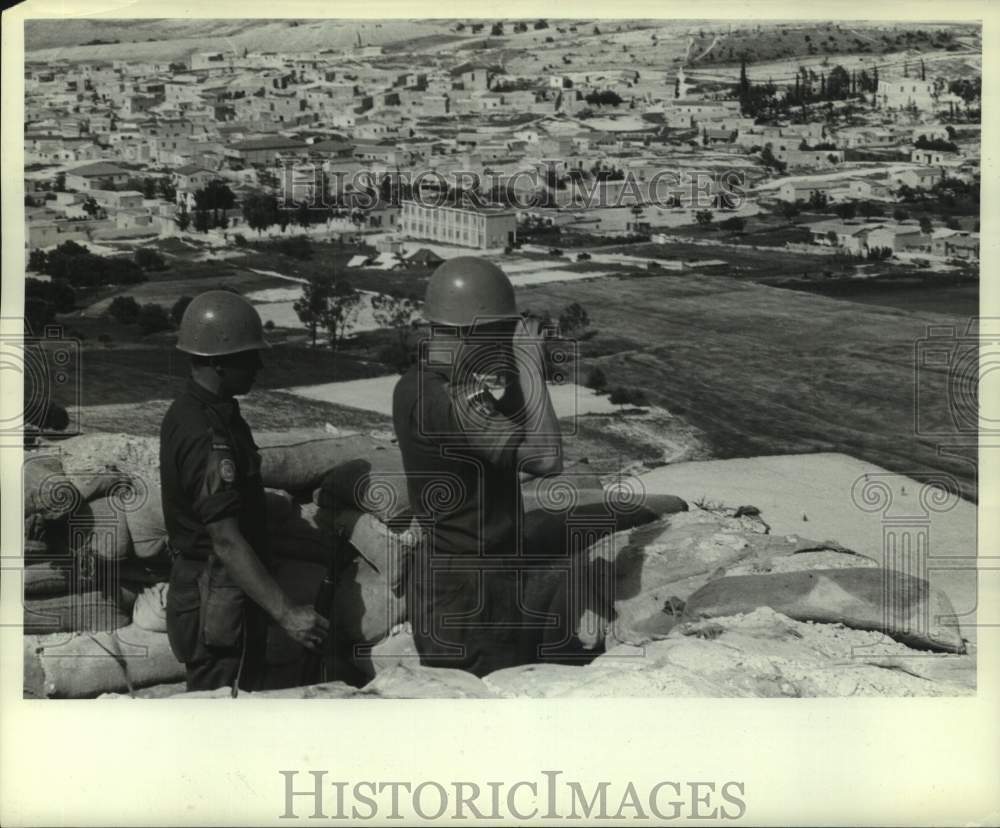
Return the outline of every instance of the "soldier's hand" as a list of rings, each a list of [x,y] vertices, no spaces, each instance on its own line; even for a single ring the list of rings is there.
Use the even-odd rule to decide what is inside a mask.
[[[280,620],[281,626],[290,637],[299,644],[307,649],[315,651],[320,649],[325,641],[329,630],[329,622],[315,611],[312,607],[306,605],[292,606]]]

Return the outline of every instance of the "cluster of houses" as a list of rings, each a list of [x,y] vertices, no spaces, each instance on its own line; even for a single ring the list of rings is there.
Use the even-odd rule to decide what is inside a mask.
[[[809,233],[813,244],[829,245],[856,256],[862,256],[873,250],[887,250],[895,254],[899,253],[932,255],[940,258],[975,261],[979,259],[979,233],[947,228],[939,228],[925,234],[917,221],[859,221],[823,220],[802,225]]]
[[[289,54],[278,52],[196,52],[182,62],[151,61],[27,62],[25,72],[25,175],[30,247],[46,247],[67,239],[173,233],[178,209],[194,207],[194,194],[219,178],[241,199],[262,189],[293,201],[315,198],[318,188],[364,176],[420,172],[456,187],[470,174],[526,197],[556,178],[558,203],[566,180],[601,179],[603,199],[627,210],[643,199],[627,189],[677,165],[726,167],[728,158],[757,156],[766,148],[793,178],[779,187],[777,197],[786,201],[807,201],[818,191],[832,201],[848,199],[892,200],[897,187],[928,188],[946,175],[972,175],[979,158],[947,147],[950,133],[935,117],[948,103],[930,82],[888,78],[881,83],[867,123],[835,128],[824,122],[764,126],[742,115],[739,100],[691,88],[680,71],[653,70],[639,87],[639,69],[595,69],[524,77],[478,62],[453,65],[442,55],[388,56],[379,47],[360,44],[354,49]],[[381,207],[365,216],[369,226],[412,238],[478,248],[505,247],[515,242],[520,214],[506,207],[432,207],[406,202],[392,210]],[[802,174],[853,170],[852,150],[881,147],[907,153],[909,159],[884,176],[850,175],[831,183],[802,180]],[[695,190],[679,186],[670,196],[676,207],[692,206]],[[157,193],[138,191],[136,180],[163,179],[171,186]],[[605,225],[634,231],[636,222],[606,220]],[[754,162],[751,175],[764,177],[763,167]]]

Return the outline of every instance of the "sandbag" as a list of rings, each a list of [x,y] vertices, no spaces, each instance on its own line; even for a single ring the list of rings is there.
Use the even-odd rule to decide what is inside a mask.
[[[582,550],[600,538],[627,529],[649,523],[664,515],[687,511],[687,503],[678,497],[667,495],[643,494],[624,508],[618,506],[613,496],[603,491],[599,493],[584,491],[579,493],[571,509],[556,511],[539,509],[525,514],[526,555],[546,556],[560,556],[568,549]]]
[[[68,544],[74,553],[88,552],[98,557],[110,560],[120,560],[128,557],[134,552],[127,517],[127,513],[121,500],[114,497],[103,497],[81,505],[70,515]]]
[[[29,636],[24,637],[25,680],[24,693],[27,698],[92,698],[104,693],[123,693],[128,691],[130,682],[133,689],[184,680],[185,667],[173,657],[166,634],[146,631],[132,624],[112,633],[107,632]]]
[[[73,564],[67,561],[42,561],[35,563],[27,563],[24,567],[24,593],[26,598],[38,598],[64,595],[73,589],[79,590],[85,583],[75,574]]]
[[[126,627],[131,620],[127,612],[122,609],[117,590],[107,594],[99,590],[90,590],[40,598],[25,598],[24,603],[24,630],[26,634],[44,634],[60,632],[91,631],[111,631]]]
[[[43,454],[26,457],[23,466],[23,501],[25,517],[40,513],[47,519],[57,519],[77,505],[81,499],[75,487],[67,489],[71,485],[65,473],[59,456]]]
[[[332,535],[317,524],[315,518],[318,507],[313,504],[303,504],[294,516],[282,522],[268,524],[268,542],[271,555],[279,559],[288,559],[311,562],[328,565],[336,549]]]
[[[358,511],[371,514],[385,523],[409,511],[410,507],[406,477],[400,452],[394,449],[355,458],[334,467],[323,479],[318,490],[314,494],[314,502],[322,508],[335,509],[345,506]]]
[[[599,498],[604,490],[599,476],[590,470],[586,464],[577,464],[558,475],[528,479],[521,484],[523,507],[526,513],[541,509],[552,511],[564,511],[574,502],[581,498]]]
[[[678,621],[684,600],[713,577],[720,577],[731,565],[755,566],[764,571],[802,549],[815,549],[824,546],[809,540],[766,534],[764,525],[751,519],[732,517],[700,510],[676,513],[635,528],[600,537],[580,554],[553,557],[550,569],[530,569],[526,576],[525,606],[528,611],[558,617],[561,622],[544,633],[541,643],[548,648],[572,635],[586,652],[619,643],[641,644],[667,635]],[[830,553],[853,558],[847,549]]]
[[[158,484],[148,486],[146,500],[136,509],[125,514],[135,555],[140,558],[154,558],[164,554],[167,547],[168,537],[164,519],[161,488]]]
[[[24,524],[24,539],[27,541],[38,541],[42,542],[46,541],[47,529],[46,521],[41,514],[36,513],[25,517]]]
[[[128,483],[130,479],[129,475],[114,468],[103,467],[96,469],[69,471],[65,468],[61,454],[37,453],[26,457],[23,467],[24,509],[25,516],[40,514],[47,520],[58,520],[75,510],[81,504],[107,495],[118,487]]]
[[[848,568],[725,577],[709,582],[687,600],[683,615],[686,621],[748,613],[760,607],[768,607],[795,620],[842,624],[855,629],[880,632],[913,648],[965,653],[965,646],[957,626],[952,622],[954,611],[948,597],[925,580],[892,570],[861,568]]]
[[[262,480],[266,487],[295,492],[311,491],[318,486],[329,471],[341,464],[359,457],[368,457],[379,451],[391,450],[398,452],[391,443],[360,435],[319,439],[285,445],[262,445],[260,452],[262,464],[261,471]]]
[[[166,602],[169,583],[159,583],[144,589],[136,598],[132,608],[132,623],[145,630],[152,632],[167,632],[166,611]]]
[[[371,643],[383,639],[392,628],[406,618],[405,583],[407,558],[417,537],[413,532],[395,532],[372,515],[345,509],[327,517],[335,531],[345,536],[360,555],[339,574],[334,600],[333,621],[341,641],[353,643]]]

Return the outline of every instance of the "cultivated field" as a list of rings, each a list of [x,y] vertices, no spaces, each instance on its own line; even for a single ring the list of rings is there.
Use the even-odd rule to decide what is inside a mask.
[[[574,300],[584,305],[600,334],[582,345],[585,366],[598,365],[617,382],[643,388],[652,400],[703,431],[714,456],[733,457],[820,451],[842,452],[915,477],[941,470],[959,478],[968,497],[976,497],[975,467],[956,457],[939,456],[936,445],[915,435],[915,347],[930,325],[953,325],[964,331],[967,319],[943,314],[909,312],[837,300],[716,276],[670,274],[647,278],[626,277],[520,289],[519,302],[537,307],[558,307]],[[950,419],[943,372],[930,377],[937,390],[929,396],[933,409],[919,412],[925,423],[929,418],[944,430]]]

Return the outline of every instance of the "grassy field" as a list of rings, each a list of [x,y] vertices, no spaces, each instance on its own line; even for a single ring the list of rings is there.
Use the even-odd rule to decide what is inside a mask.
[[[714,456],[732,457],[836,450],[918,478],[936,470],[951,473],[960,480],[968,497],[976,497],[975,469],[959,459],[938,455],[936,445],[915,435],[914,347],[932,324],[966,325],[960,317],[874,307],[720,277],[684,275],[650,279],[612,278],[602,281],[544,285],[520,292],[520,302],[558,307],[577,300],[587,309],[598,334],[583,347],[583,368],[599,364],[613,383],[641,387],[652,399],[705,433]],[[931,376],[934,391],[920,416],[945,429],[949,417],[944,373]],[[612,339],[600,357],[603,340]]]

